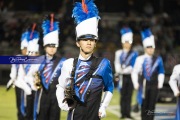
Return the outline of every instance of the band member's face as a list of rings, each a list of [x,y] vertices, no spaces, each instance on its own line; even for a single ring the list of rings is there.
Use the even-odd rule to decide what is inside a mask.
[[[76,41],[76,45],[80,48],[80,52],[82,52],[86,54],[90,54],[94,52],[93,51],[96,45],[96,40],[90,39],[81,39],[83,40],[79,40],[77,43]]]
[[[53,46],[46,46],[45,49],[45,51],[48,55],[53,56],[57,51],[57,47]]]
[[[125,43],[122,43],[123,48],[126,49],[130,49],[132,44],[128,42],[123,42]]]
[[[146,47],[145,50],[146,53],[151,56],[154,54],[155,48],[151,47]]]
[[[21,54],[24,55],[28,54],[27,53],[27,48],[25,48],[21,50]]]

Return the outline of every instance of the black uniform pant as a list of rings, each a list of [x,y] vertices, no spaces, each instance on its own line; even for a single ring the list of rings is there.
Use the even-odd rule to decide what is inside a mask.
[[[33,120],[33,110],[34,106],[33,108],[34,104],[34,97],[35,93],[33,90],[31,95],[27,95],[26,98],[27,103],[26,110],[26,115],[25,120]]]
[[[94,93],[90,95],[86,103],[82,104],[83,103],[78,103],[76,107],[72,110],[71,109],[68,113],[68,117],[67,120],[100,120],[99,115],[98,117],[99,111],[99,110],[101,99],[101,90],[100,93]]]
[[[142,103],[141,110],[141,114],[142,120],[152,120],[154,119],[154,115],[155,105],[157,101],[158,93],[159,89],[158,91],[157,85],[153,85],[155,86],[146,86],[145,93],[145,100],[144,98]]]
[[[73,118],[73,120],[100,120],[100,118],[98,116],[99,105],[97,106],[94,106],[93,104],[92,109],[94,109],[94,107],[96,107],[96,111],[93,111],[87,107],[82,105],[78,105],[74,110],[70,111],[69,111],[68,115],[68,119],[66,120],[72,120],[72,116]],[[90,113],[92,114],[89,114]]]
[[[43,90],[40,102],[40,109],[38,117],[38,120],[60,120],[60,108],[59,108],[56,96],[56,88],[54,85],[54,88],[51,88],[47,91]]]
[[[121,90],[121,96],[120,101],[121,113],[122,117],[132,117],[130,116],[131,106],[131,101],[133,89],[133,84],[131,78],[131,76],[129,75],[123,75],[123,78]]]
[[[20,108],[21,102],[21,95],[22,89],[21,89],[17,87],[15,87],[16,101],[17,112],[17,116],[18,120],[24,120],[25,119],[21,112]]]

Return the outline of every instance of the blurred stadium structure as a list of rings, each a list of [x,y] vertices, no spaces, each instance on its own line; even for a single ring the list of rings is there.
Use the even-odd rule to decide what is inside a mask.
[[[99,26],[99,34],[100,40],[98,44],[96,53],[97,55],[107,57],[111,61],[113,68],[114,55],[114,51],[120,48],[120,35],[119,30],[122,25],[127,24],[131,27],[134,33],[134,49],[138,51],[141,55],[143,53],[142,48],[140,33],[139,32],[143,23],[148,23],[150,26],[155,37],[156,43],[156,50],[163,58],[166,74],[166,84],[169,79],[169,75],[170,75],[174,66],[179,63],[180,59],[180,5],[180,0],[122,0],[122,4],[117,4],[118,1],[114,0],[96,0],[97,5],[99,8],[101,18]],[[45,0],[33,0],[29,1],[17,0],[0,0],[0,55],[15,55],[20,53],[19,48],[21,34],[24,28],[30,23],[35,22],[39,24],[39,29],[41,32],[41,24],[43,17],[46,13],[53,12],[55,13],[60,22],[60,45],[61,51],[58,51],[58,54],[66,56],[67,58],[76,56],[78,54],[78,50],[75,44],[75,35],[73,21],[71,17],[72,4],[72,0],[55,0],[51,1]],[[9,79],[10,65],[0,65],[0,85],[5,85]],[[42,40],[42,36],[40,42],[41,48],[41,52],[43,55]]]

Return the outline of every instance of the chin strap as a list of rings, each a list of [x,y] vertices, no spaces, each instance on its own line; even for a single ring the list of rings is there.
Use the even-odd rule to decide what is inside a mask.
[[[111,92],[107,91],[106,91],[103,96],[103,97],[99,111],[99,117],[102,118],[106,117],[106,109],[108,106],[112,98],[113,94]]]

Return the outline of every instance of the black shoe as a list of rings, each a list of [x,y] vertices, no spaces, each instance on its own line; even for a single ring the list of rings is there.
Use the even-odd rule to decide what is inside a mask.
[[[128,120],[134,120],[134,118],[130,116],[126,117]]]
[[[121,120],[121,119],[125,119],[125,116],[121,116],[120,119]]]
[[[140,109],[138,104],[136,104],[132,107],[132,111],[136,113],[139,112]]]

